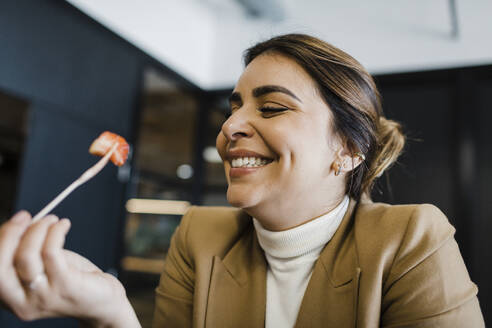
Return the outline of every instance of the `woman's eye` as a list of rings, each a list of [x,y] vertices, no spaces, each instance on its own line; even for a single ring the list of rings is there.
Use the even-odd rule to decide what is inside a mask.
[[[265,106],[258,109],[263,113],[275,113],[282,112],[287,110],[287,108],[283,107],[273,107]]]

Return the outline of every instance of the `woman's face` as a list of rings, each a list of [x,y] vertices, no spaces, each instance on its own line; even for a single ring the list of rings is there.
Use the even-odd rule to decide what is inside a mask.
[[[314,81],[302,67],[286,56],[271,53],[258,56],[244,70],[230,98],[231,115],[223,125],[217,139],[217,148],[223,160],[228,184],[227,197],[232,206],[242,208],[259,220],[265,228],[273,230],[285,230],[323,214],[338,204],[345,192],[344,178],[334,176],[333,163],[342,152],[340,140],[332,130],[332,115],[329,108],[319,95]]]

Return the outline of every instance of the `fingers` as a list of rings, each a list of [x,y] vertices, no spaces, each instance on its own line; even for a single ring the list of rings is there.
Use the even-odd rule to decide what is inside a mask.
[[[3,224],[0,228],[0,298],[10,307],[14,306],[23,302],[25,294],[14,267],[13,264],[16,251],[23,234],[29,226],[31,218],[30,214],[24,210],[15,215],[7,222]]]
[[[53,316],[65,312],[69,314],[73,312],[73,305],[72,296],[81,292],[81,288],[73,287],[70,291],[67,287],[70,278],[72,285],[78,285],[78,277],[70,274],[77,270],[69,270],[69,264],[66,259],[63,248],[65,237],[70,227],[70,223],[67,219],[59,220],[55,215],[50,215],[33,224],[30,215],[26,212],[20,212],[9,221],[0,227],[0,306],[4,304],[21,319],[28,320]]]
[[[23,235],[14,258],[14,264],[19,277],[23,282],[31,282],[38,276],[44,272],[44,266],[41,257],[41,252],[48,230],[52,224],[58,222],[58,218],[53,215],[49,215],[41,220],[31,225]]]
[[[29,225],[30,221],[30,216],[28,212],[22,211],[12,217],[11,219],[1,226],[0,231],[0,270],[7,267],[11,264],[16,250],[20,240],[24,232]]]
[[[63,251],[63,247],[65,242],[65,238],[71,226],[69,219],[62,219],[57,223],[50,226],[43,247],[42,256],[46,273],[48,276],[49,280],[63,280],[67,272],[67,265]]]

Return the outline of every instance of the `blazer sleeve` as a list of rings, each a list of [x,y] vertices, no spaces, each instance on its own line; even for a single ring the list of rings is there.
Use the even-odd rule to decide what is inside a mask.
[[[195,275],[193,263],[187,249],[187,232],[190,220],[193,214],[194,208],[192,207],[183,217],[180,224],[173,235],[165,262],[163,273],[161,275],[160,282],[156,290],[155,307],[153,325],[154,328],[161,327],[171,328],[176,327],[183,328],[192,326],[193,299]]]
[[[455,230],[441,211],[432,205],[421,205],[416,207],[408,223],[405,234],[383,288],[381,327],[485,327],[477,296],[477,286],[471,281],[454,237]]]

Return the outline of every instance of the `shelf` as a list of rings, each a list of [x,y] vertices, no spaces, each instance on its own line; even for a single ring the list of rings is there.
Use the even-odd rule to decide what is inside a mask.
[[[131,271],[144,273],[155,274],[161,274],[163,270],[164,266],[164,259],[153,259],[127,256],[122,259],[122,268],[127,271]]]

